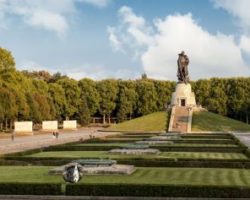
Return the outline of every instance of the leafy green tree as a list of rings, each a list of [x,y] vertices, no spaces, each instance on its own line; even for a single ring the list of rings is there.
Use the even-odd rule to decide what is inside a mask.
[[[92,116],[97,112],[99,108],[100,96],[97,90],[95,81],[92,80],[87,78],[86,78],[79,80],[78,84],[80,91],[80,101],[81,101],[85,102],[83,103],[84,105],[86,100],[86,105],[88,108],[88,109],[90,116]]]
[[[211,78],[211,88],[209,98],[207,98],[205,102],[208,110],[222,115],[226,115],[227,113],[227,96],[225,92],[225,87],[224,80],[221,80],[217,78],[213,78],[212,80]]]
[[[5,129],[7,129],[8,124],[8,120],[9,121],[11,125],[12,123],[15,118],[17,114],[17,108],[16,104],[15,95],[9,90],[5,88],[1,87],[0,90],[0,113],[1,111],[0,117],[2,121],[2,124],[4,121],[5,125]],[[2,125],[1,126],[2,128]]]
[[[51,101],[53,102],[55,113],[56,118],[60,121],[64,118],[67,116],[65,116],[66,106],[66,99],[64,90],[61,85],[60,85],[56,83],[50,83],[48,92],[50,97],[51,97]]]
[[[36,123],[38,123],[42,121],[42,116],[39,109],[39,105],[34,96],[34,94],[28,93],[26,95],[28,106],[29,104],[29,120],[31,120]]]
[[[100,102],[100,107],[99,109],[100,113],[103,117],[103,123],[107,122],[106,121],[106,116],[108,117],[108,121],[110,124],[110,119],[111,113],[115,110],[116,106],[117,95],[118,91],[117,82],[116,80],[108,79],[106,80],[104,80],[97,82],[97,89],[99,93],[101,101]]]
[[[157,110],[162,111],[166,109],[166,106],[170,104],[171,100],[171,96],[174,89],[174,83],[172,82],[167,81],[163,81],[153,80],[154,84],[157,95]]]
[[[80,124],[84,126],[87,125],[91,122],[91,117],[87,102],[86,98],[83,96],[80,101],[79,103],[78,114],[77,114]]]
[[[0,47],[0,71],[2,70],[15,69],[15,62],[13,57],[10,51],[9,51],[5,49]]]
[[[119,121],[123,121],[127,119],[128,116],[131,120],[131,118],[135,109],[137,97],[135,82],[133,81],[119,81],[118,86],[119,88],[117,106],[117,117]]]
[[[80,90],[78,86],[78,82],[72,79],[66,78],[62,79],[60,79],[60,80],[55,83],[57,83],[62,86],[62,87],[64,90],[66,101],[66,105],[65,114],[66,118],[70,118],[77,114],[78,110],[80,93]]]
[[[140,115],[144,115],[157,111],[157,103],[158,99],[157,98],[157,93],[154,84],[151,80],[145,80],[141,79],[143,80],[138,80],[136,84],[136,89],[138,96],[137,109],[137,113],[140,117]]]

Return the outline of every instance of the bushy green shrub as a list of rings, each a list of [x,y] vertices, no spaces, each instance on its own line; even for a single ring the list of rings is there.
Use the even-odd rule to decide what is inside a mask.
[[[231,187],[209,186],[201,186],[179,185],[156,185],[144,184],[146,185],[138,184],[76,184],[66,185],[66,195],[79,196],[77,195],[92,196],[134,196],[157,197],[196,197],[229,198],[245,198],[250,197],[250,188],[238,187]]]
[[[61,189],[61,184],[49,183],[0,183],[0,194],[19,195],[58,195],[62,194]]]

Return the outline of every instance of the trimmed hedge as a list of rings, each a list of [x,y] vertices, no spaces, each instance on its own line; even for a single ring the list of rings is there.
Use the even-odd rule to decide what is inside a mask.
[[[79,196],[134,196],[157,197],[195,197],[228,198],[245,198],[250,197],[250,188],[244,187],[231,187],[209,186],[202,186],[180,185],[152,185],[146,184],[148,185],[138,184],[71,184],[66,186],[66,195]]]
[[[226,140],[210,140],[212,139],[208,140],[204,139],[205,140],[195,140],[187,139],[189,140],[181,139],[179,140],[171,140],[175,142],[173,143],[190,143],[195,144],[193,143],[206,144],[234,144],[237,142],[235,141],[230,139]]]
[[[154,148],[158,149],[163,152],[165,151],[168,152],[202,152],[225,152],[242,153],[248,148],[242,147],[178,147],[172,146],[166,147],[168,146],[150,146],[150,148]]]
[[[199,159],[195,160],[186,160],[182,159],[176,160],[141,160],[137,159],[139,160],[120,160],[119,159],[118,164],[128,164],[133,165],[139,167],[179,167],[198,168],[226,168],[245,169],[250,169],[250,161],[232,160],[225,160],[227,161],[221,160],[203,160]]]
[[[197,152],[195,151],[202,152],[231,152],[240,153],[244,152],[247,148],[247,147],[203,147],[202,146],[198,147],[192,147],[186,146],[188,147],[182,146],[181,147],[175,146],[170,146],[172,145],[166,146],[154,145],[150,145],[150,148],[154,148],[164,152],[164,151],[187,152]],[[108,151],[112,149],[119,148],[124,148],[118,145],[112,145],[112,144],[109,146],[79,146],[55,146],[45,149],[45,151]]]
[[[61,195],[62,193],[62,188],[60,183],[0,183],[0,194],[11,195]]]
[[[203,139],[201,138],[212,139],[210,138],[215,139],[230,139],[234,138],[230,135],[215,135],[217,136],[213,135],[192,135],[186,134],[188,135],[183,135],[180,137],[185,138],[199,138]]]

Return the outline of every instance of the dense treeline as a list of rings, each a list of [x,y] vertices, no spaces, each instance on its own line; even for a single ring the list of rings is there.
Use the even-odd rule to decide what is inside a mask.
[[[110,122],[110,117],[117,117],[117,121],[123,121],[129,118],[137,117],[157,111],[162,111],[170,101],[172,92],[175,86],[175,82],[149,79],[144,74],[141,79],[135,80],[119,80],[109,79],[96,81],[86,78],[77,81],[61,74],[57,73],[52,75],[45,71],[36,71],[32,72],[16,70],[14,59],[8,50],[0,48],[0,129],[6,129],[12,126],[15,120],[31,120],[38,124],[43,120],[49,120],[56,119],[60,121],[64,119],[76,119],[82,124],[88,124],[93,116],[103,117],[103,122]],[[206,80],[200,80],[191,83],[194,91],[195,90],[197,102],[209,110],[220,114],[225,115],[247,122],[250,114],[250,78],[230,78],[226,79],[216,78]]]

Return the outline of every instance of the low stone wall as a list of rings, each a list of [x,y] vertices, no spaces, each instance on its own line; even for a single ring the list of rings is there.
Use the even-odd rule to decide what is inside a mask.
[[[58,129],[58,121],[43,121],[42,124],[42,131],[57,131]]]
[[[31,121],[21,121],[17,122],[14,122],[14,130],[16,134],[21,134],[19,133],[24,134],[33,135],[33,122]]]
[[[67,120],[63,121],[63,129],[72,130],[76,130],[77,128],[77,121],[75,120]]]

